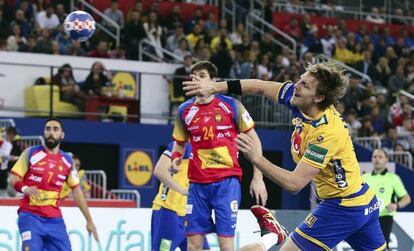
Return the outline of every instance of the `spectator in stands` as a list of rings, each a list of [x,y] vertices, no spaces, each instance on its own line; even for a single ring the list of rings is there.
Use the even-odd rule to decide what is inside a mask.
[[[135,11],[140,13],[141,15],[141,22],[147,21],[146,20],[146,16],[142,13],[144,13],[143,3],[140,1],[136,1],[135,5],[131,8],[129,10],[127,14],[127,16],[126,21],[128,22],[132,20],[132,13],[135,12]]]
[[[23,11],[25,18],[30,24],[33,24],[35,22],[35,18],[36,12],[34,5],[27,0],[22,0],[19,5],[18,8],[18,9]]]
[[[371,123],[375,131],[380,135],[381,135],[386,132],[386,131],[389,126],[386,115],[385,117],[380,111],[380,109],[378,105],[374,105],[372,108],[370,115]]]
[[[88,53],[89,58],[90,57],[103,58],[110,58],[109,54],[108,53],[108,43],[105,41],[99,41],[98,45],[96,46],[95,50],[92,51]]]
[[[345,95],[342,99],[347,109],[348,110],[352,110],[357,111],[359,106],[358,101],[363,94],[363,92],[360,88],[359,85],[361,80],[360,79],[357,75],[351,75],[349,87]]]
[[[397,54],[396,54],[394,49],[392,46],[388,46],[386,47],[385,48],[384,57],[388,60],[388,64],[390,68],[392,73],[395,73],[396,71],[397,65],[399,64],[399,60],[406,60],[403,58],[398,58]],[[406,64],[405,63],[404,61],[402,65]]]
[[[54,55],[60,55],[60,51],[59,44],[56,40],[52,40],[52,50],[51,54]]]
[[[229,54],[233,63],[231,67],[230,74],[230,78],[233,79],[240,79],[241,69],[242,61],[238,53],[237,54],[235,50],[231,50],[230,49]]]
[[[12,13],[13,14],[5,0],[0,0],[0,9],[2,12],[5,19],[5,20],[10,21],[11,21],[12,17]]]
[[[50,33],[48,29],[42,29],[40,35],[37,39],[34,51],[38,53],[42,53],[51,54],[52,52],[52,45],[50,37]]]
[[[27,42],[26,38],[21,36],[21,30],[19,25],[15,24],[12,28],[12,33],[7,39],[7,50],[10,51],[17,51],[20,46],[22,46],[27,43]]]
[[[228,50],[232,49],[233,45],[231,41],[228,36],[228,32],[226,28],[221,28],[219,32],[218,36],[214,37],[211,41],[210,46],[211,52],[214,54],[219,48],[219,47],[223,41],[226,46],[227,50]]]
[[[209,11],[207,14],[207,18],[204,24],[204,31],[207,37],[211,37],[214,35],[212,35],[214,30],[218,30],[219,28],[216,15],[213,11]],[[237,28],[241,28],[237,26],[236,31],[237,29]],[[240,41],[241,43],[241,38]],[[244,29],[244,26],[243,27]]]
[[[293,1],[288,1],[285,7],[285,11],[289,13],[297,13],[299,14],[304,13],[304,8],[303,10],[302,3],[298,0],[291,0]]]
[[[24,13],[22,10],[17,10],[15,14],[15,18],[14,19],[10,24],[11,28],[12,27],[17,24],[18,25],[20,26],[21,32],[21,36],[25,37],[27,38],[31,33],[31,27],[29,23],[25,18]]]
[[[168,15],[168,16],[162,19],[161,20],[161,25],[167,29],[167,33],[169,34],[170,32],[175,30],[177,26],[182,26],[182,20],[181,15],[182,17],[181,10],[181,6],[178,4],[176,4]]]
[[[117,0],[113,0],[111,4],[111,7],[106,9],[104,12],[105,15],[110,19],[120,26],[120,28],[123,28],[124,26],[124,16],[122,11],[120,10],[119,9],[119,4]],[[111,30],[113,30],[116,28],[108,22],[104,20],[103,24],[108,28]]]
[[[173,84],[173,94],[175,98],[189,99],[188,98],[190,97],[185,96],[185,94],[183,90],[182,82],[190,79],[190,74],[192,73],[191,68],[191,67],[193,63],[192,56],[189,54],[184,57],[184,64],[183,66],[176,69],[174,73]],[[171,103],[171,112],[176,111],[180,103]]]
[[[399,176],[388,171],[387,166],[388,160],[388,156],[385,150],[381,149],[378,149],[373,152],[372,159],[373,169],[372,173],[368,173],[363,176],[364,180],[375,193],[378,198],[382,203],[379,215],[379,222],[385,239],[387,243],[387,250],[390,239],[393,222],[393,216],[395,216],[397,210],[405,207],[411,203],[411,199],[409,194],[405,188]]]
[[[391,19],[391,23],[396,24],[404,25],[406,24],[404,19],[400,18],[403,17],[403,12],[401,8],[394,8],[393,11],[393,18]]]
[[[265,32],[262,37],[261,41],[260,42],[260,49],[262,54],[266,54],[269,55],[270,58],[274,58],[274,57],[281,49],[276,47],[275,43],[272,40],[272,36],[269,32]]]
[[[384,57],[379,58],[379,59],[372,76],[371,77],[376,85],[380,85],[384,87],[387,87],[389,77],[391,76],[391,70],[388,64],[388,60]]]
[[[300,27],[298,24],[298,19],[296,18],[291,18],[289,24],[285,25],[282,30],[290,36],[294,38],[296,41],[300,42],[302,38],[302,32]]]
[[[84,102],[85,94],[81,91],[79,86],[74,78],[73,73],[72,67],[68,64],[64,64],[63,66],[59,68],[58,73],[53,76],[51,82],[54,86],[55,85],[59,86],[60,90],[60,100],[66,102],[72,103],[78,107],[80,111],[84,111]]]
[[[149,50],[154,51],[158,58],[163,59],[164,57],[162,50],[161,51],[162,45],[161,41],[162,39],[163,31],[158,19],[158,13],[152,10],[149,14],[148,22],[145,22],[143,25],[145,31],[148,39],[150,42],[154,47]]]
[[[58,29],[58,31],[56,35],[55,34],[55,39],[58,43],[59,49],[60,54],[67,55],[69,52],[70,48],[72,44],[72,39],[64,30],[64,29],[63,25],[60,25]]]
[[[179,46],[173,51],[175,55],[181,58],[184,58],[185,55],[191,54],[191,51],[189,47],[189,44],[185,37],[182,37],[179,41]],[[175,60],[175,62],[178,62],[182,60],[180,60]]]
[[[372,62],[372,52],[369,50],[365,50],[363,53],[363,59],[355,63],[355,69],[367,75],[372,77],[373,74],[375,74],[375,67],[373,63]]]
[[[36,17],[36,21],[40,27],[40,28],[44,29],[48,29],[52,30],[58,27],[60,24],[58,16],[54,13],[54,8],[52,5],[48,5],[46,9],[38,13]]]
[[[311,21],[311,17],[309,13],[305,13],[303,16],[303,19],[300,26],[303,36],[306,36],[309,31],[313,28],[313,23]]]
[[[333,27],[329,25],[326,30],[325,36],[322,39],[321,37],[322,52],[329,57],[332,56],[332,53],[335,47],[336,41],[335,37],[333,35]]]
[[[199,40],[200,40],[204,39],[204,35],[202,33],[202,28],[200,24],[195,24],[193,27],[193,31],[189,34],[188,34],[186,38],[190,43],[193,49],[195,47]]]
[[[410,36],[409,31],[405,28],[401,30],[401,36],[404,40],[404,47],[407,48],[412,48],[414,45],[414,39]]]
[[[60,24],[63,24],[64,22],[65,17],[66,19],[67,14],[65,10],[65,8],[63,4],[62,3],[58,3],[56,6],[56,14],[59,20]]]
[[[233,62],[229,52],[228,43],[228,42],[225,38],[221,38],[220,42],[216,51],[211,57],[211,62],[221,71],[218,71],[217,77],[220,78],[224,79],[225,78],[229,78],[230,74],[230,72]]]
[[[363,59],[364,58],[362,44],[360,43],[356,43],[354,48],[355,49],[351,50],[351,58],[350,63],[352,66],[356,64],[355,63]]]
[[[256,78],[268,81],[269,80],[273,78],[273,74],[272,69],[270,62],[270,58],[268,54],[262,54],[261,57],[260,62],[257,67],[257,74]]]
[[[283,82],[287,80],[287,76],[285,76],[286,70],[286,68],[284,64],[283,63],[283,59],[282,55],[277,55],[275,58],[274,63],[272,68],[273,76],[273,80],[279,82]]]
[[[243,35],[246,33],[245,28],[243,23],[238,23],[235,30],[230,34],[230,39],[234,46],[235,47],[243,43]]]
[[[346,64],[351,64],[353,55],[351,51],[347,49],[346,44],[346,39],[343,37],[342,37],[336,41],[336,47],[334,51],[334,59],[335,59]]]
[[[250,37],[248,33],[244,33],[243,35],[242,33],[242,43],[237,45],[235,45],[235,51],[240,55],[244,55],[245,52],[250,51],[251,43]]]
[[[127,22],[123,30],[123,43],[125,44],[126,54],[128,59],[138,60],[138,53],[139,45],[140,41],[146,37],[146,33],[142,24],[141,19],[141,12],[136,11],[132,11],[130,16],[130,21]]]
[[[167,39],[166,47],[169,51],[173,52],[179,47],[179,43],[181,39],[184,39],[188,45],[187,47],[190,47],[190,43],[188,42],[184,33],[184,29],[182,25],[180,24],[175,27],[175,31],[174,34],[170,35]]]
[[[350,131],[351,138],[357,137],[358,136],[358,132],[362,126],[361,122],[357,119],[357,114],[355,110],[351,110],[347,113],[346,114],[346,122],[348,127]]]
[[[408,142],[406,150],[408,150],[411,152],[413,152],[414,144],[414,122],[412,118],[407,118],[403,120],[403,125],[397,127],[397,135],[402,139]]]
[[[67,55],[76,56],[85,56],[86,54],[85,50],[81,47],[81,43],[80,42],[76,40],[72,40],[71,45],[70,47]]]
[[[246,54],[245,62],[242,64],[241,69],[241,73],[242,79],[248,79],[255,78],[256,76],[256,64],[257,54],[251,51],[247,53]]]
[[[371,121],[369,117],[365,117],[363,118],[362,119],[362,125],[358,132],[358,137],[368,137],[377,136],[377,134],[375,131],[375,130],[372,125]]]
[[[397,95],[399,91],[404,89],[407,83],[404,74],[404,67],[403,65],[399,65],[396,69],[396,73],[393,75],[391,75],[388,81],[387,87],[390,94],[390,95],[395,96]]]
[[[194,57],[201,61],[209,60],[211,55],[210,54],[210,50],[209,45],[203,40],[205,39],[199,39],[197,43],[193,51],[194,51]]]
[[[398,127],[399,126],[403,126],[403,121],[407,119],[411,119],[412,117],[412,107],[411,105],[407,103],[403,103],[402,105],[401,103],[401,113],[395,115],[391,117],[391,121],[393,125],[394,126]]]
[[[385,22],[384,18],[379,15],[379,11],[377,7],[372,7],[371,9],[371,13],[368,15],[367,15],[365,20],[368,22],[379,24],[381,24],[385,23]]]
[[[190,31],[194,31],[195,26],[200,23],[199,22],[201,19],[202,21],[202,10],[201,8],[197,8],[194,13],[194,14],[193,18],[192,18],[186,22],[185,27],[185,32],[186,34],[190,32]],[[195,43],[192,45],[195,46]]]
[[[126,53],[124,49],[124,46],[121,44],[120,46],[108,52],[110,58],[113,59],[126,59]]]
[[[362,23],[360,27],[359,28],[358,32],[355,33],[357,42],[362,42],[362,41],[364,37],[364,36],[368,35],[368,31],[367,27],[365,23]]]
[[[390,32],[390,28],[388,27],[384,27],[382,37],[384,40],[387,46],[394,46],[396,43],[395,37],[391,36]]]
[[[9,160],[11,157],[11,152],[13,147],[12,143],[14,138],[17,133],[17,131],[15,127],[7,127],[4,134],[2,133],[0,141],[0,191],[5,189],[6,189],[7,185],[8,169],[8,164]],[[3,196],[5,194],[5,190],[4,193],[0,192],[0,196]]]
[[[19,46],[18,51],[21,52],[30,52],[35,53],[36,39],[34,35],[31,36],[29,36],[27,40],[27,43],[21,43]]]
[[[98,61],[93,64],[90,72],[85,81],[85,92],[89,95],[95,95],[99,96],[102,95],[102,89],[105,87],[111,87],[112,74],[109,70],[105,69],[105,66],[100,62]]]

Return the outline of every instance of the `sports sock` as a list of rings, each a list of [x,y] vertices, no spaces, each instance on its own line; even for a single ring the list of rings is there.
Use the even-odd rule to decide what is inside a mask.
[[[266,251],[270,249],[272,247],[278,243],[278,235],[274,233],[269,233],[264,235],[263,235],[258,242],[264,249],[262,250]]]

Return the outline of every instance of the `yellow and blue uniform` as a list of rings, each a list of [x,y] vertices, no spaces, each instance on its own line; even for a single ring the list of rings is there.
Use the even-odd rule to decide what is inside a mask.
[[[308,117],[290,103],[294,90],[294,83],[286,82],[280,86],[276,97],[279,103],[287,105],[293,112],[293,122],[294,129],[291,140],[291,151],[293,159],[297,164],[300,160],[321,171],[313,178],[316,188],[317,195],[322,201],[315,211],[306,217],[305,221],[297,227],[290,237],[302,250],[329,250],[336,246],[340,241],[345,240],[355,249],[360,250],[384,250],[386,245],[378,222],[379,204],[374,193],[362,179],[359,166],[348,130],[341,116],[332,105],[313,118]]]
[[[153,209],[151,224],[152,250],[156,250],[165,251],[174,250],[178,247],[183,251],[187,250],[187,243],[185,233],[185,221],[187,197],[167,187],[161,183],[157,194],[153,202],[152,211]],[[185,151],[182,162],[180,166],[181,170],[176,174],[172,176],[173,180],[178,183],[182,187],[188,189],[189,185],[189,180],[187,175],[188,171],[188,162],[191,155],[191,144],[186,144]],[[166,157],[171,158],[171,154],[174,142],[171,142],[163,153]],[[209,250],[209,246],[206,238],[205,237],[203,249],[205,250]]]
[[[59,207],[60,201],[59,195],[65,182],[72,188],[79,186],[79,181],[76,170],[73,166],[72,158],[65,151],[60,151],[55,154],[50,154],[44,146],[34,146],[25,150],[21,155],[11,171],[15,175],[20,177],[26,186],[34,186],[38,189],[41,199],[37,199],[25,195],[20,202],[18,222],[19,231],[22,237],[22,250],[29,250],[33,251],[42,250],[71,250],[71,246],[64,221]]]

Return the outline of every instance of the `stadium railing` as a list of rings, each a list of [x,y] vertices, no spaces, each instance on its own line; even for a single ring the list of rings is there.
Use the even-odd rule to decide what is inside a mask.
[[[381,139],[379,137],[356,137],[352,140],[356,143],[362,146],[371,150],[374,150],[382,147]]]
[[[91,197],[94,198],[106,198],[107,188],[107,178],[106,173],[102,170],[85,170],[85,175],[91,187]]]
[[[410,152],[406,151],[401,151],[403,152],[390,152],[388,153],[389,161],[399,163],[409,168],[409,169],[413,169],[412,162],[412,156]]]
[[[21,142],[27,147],[39,145],[45,145],[44,138],[41,136],[21,136],[20,139]]]
[[[0,128],[6,128],[11,126],[15,127],[15,123],[13,119],[0,119]]]
[[[130,189],[112,189],[114,190],[110,190],[106,195],[105,199],[116,200],[131,200],[136,202],[137,207],[140,207],[141,203],[141,197],[140,193],[136,190]]]

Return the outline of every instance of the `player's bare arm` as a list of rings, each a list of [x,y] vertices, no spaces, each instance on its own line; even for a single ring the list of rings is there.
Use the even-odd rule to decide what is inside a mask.
[[[213,94],[224,93],[228,93],[228,83],[227,81],[216,82],[212,81],[212,82],[201,81],[198,77],[191,75],[192,81],[187,81],[183,82],[183,88],[187,96],[200,96],[207,97]],[[242,94],[248,94],[261,95],[266,97],[276,102],[277,93],[279,88],[282,83],[271,81],[266,81],[255,79],[246,79],[244,80],[240,80],[241,90]],[[229,83],[230,84],[234,83]]]
[[[184,153],[185,142],[182,143],[180,142],[175,141],[174,144],[172,152],[171,161],[172,164],[171,169],[174,172],[172,173],[176,173],[180,171],[180,165],[182,161],[182,157]]]
[[[261,152],[259,152],[254,145],[254,141],[249,135],[245,134],[239,134],[236,140],[240,151],[242,151],[244,154],[251,162],[254,166],[261,170],[264,175],[279,185],[284,189],[290,192],[295,193],[299,192],[302,189],[311,181],[313,177],[317,175],[321,171],[316,168],[311,166],[303,161],[299,161],[294,171],[289,171],[279,167],[275,165],[262,156]]]
[[[154,175],[167,187],[183,195],[187,195],[188,191],[173,180],[170,171],[171,163],[171,159],[164,155],[161,155],[155,167],[154,171]]]
[[[254,165],[253,173],[253,177],[250,184],[250,195],[256,199],[256,204],[265,205],[266,205],[267,200],[268,196],[265,184],[263,180],[263,175],[261,171],[256,167]],[[245,133],[250,136],[253,140],[254,147],[262,154],[262,148],[260,140],[254,128]]]
[[[77,202],[79,208],[84,216],[87,223],[86,227],[89,234],[92,234],[95,240],[99,242],[99,239],[95,225],[90,214],[88,206],[86,200],[80,187],[81,186],[77,186],[72,189],[72,190],[74,197],[74,198]]]
[[[37,200],[41,200],[41,196],[36,186],[23,186],[22,189],[22,193]],[[15,187],[15,185],[17,182],[21,182],[24,180],[18,176],[12,173],[11,176],[11,183],[12,187]]]

